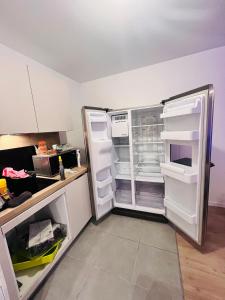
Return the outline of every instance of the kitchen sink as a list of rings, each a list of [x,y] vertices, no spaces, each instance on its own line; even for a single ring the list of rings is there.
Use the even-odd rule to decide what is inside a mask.
[[[37,192],[44,189],[49,186],[57,182],[58,181],[60,180],[47,178],[40,177],[36,177],[37,188]]]

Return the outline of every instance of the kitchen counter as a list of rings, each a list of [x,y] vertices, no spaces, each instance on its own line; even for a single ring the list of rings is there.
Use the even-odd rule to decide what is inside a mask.
[[[1,212],[0,213],[0,226],[1,226],[14,218],[20,214],[33,206],[63,187],[70,183],[88,171],[86,166],[80,166],[82,167],[77,167],[72,169],[73,172],[66,172],[66,179],[62,181],[60,179],[59,175],[52,178],[58,180],[59,180],[55,183],[36,193],[29,199],[20,205],[14,208],[10,208],[6,209]]]

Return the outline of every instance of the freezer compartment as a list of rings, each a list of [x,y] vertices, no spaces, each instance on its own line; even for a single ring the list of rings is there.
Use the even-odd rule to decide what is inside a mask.
[[[113,156],[114,161],[117,161],[126,162],[130,161],[130,151],[129,147],[125,146],[127,147],[119,146],[121,147],[114,147]]]
[[[153,208],[162,209],[164,208],[164,185],[163,183],[143,182],[139,181],[135,181],[135,203],[137,206],[141,206],[149,208]]]
[[[116,184],[115,201],[118,203],[128,204],[132,204],[131,184],[131,182],[130,180],[116,179]]]
[[[129,137],[112,137],[112,141],[114,145],[114,146],[118,146],[123,145],[129,146]]]
[[[190,184],[182,182],[173,178],[166,176],[165,179],[165,207],[180,219],[190,224],[196,223],[197,199],[197,185],[194,183]]]

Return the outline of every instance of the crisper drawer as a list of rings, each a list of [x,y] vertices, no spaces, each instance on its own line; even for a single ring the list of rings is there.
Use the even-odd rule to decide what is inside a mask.
[[[164,184],[162,183],[144,182],[136,181],[135,184],[135,202],[137,206],[141,206],[151,208],[157,208],[161,209],[164,208]]]

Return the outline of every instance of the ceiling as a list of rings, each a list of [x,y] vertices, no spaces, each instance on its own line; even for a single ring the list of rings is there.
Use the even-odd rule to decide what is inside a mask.
[[[0,42],[80,82],[86,81],[125,71],[198,52],[208,49],[225,45],[225,0],[219,0],[80,0],[0,0]]]

